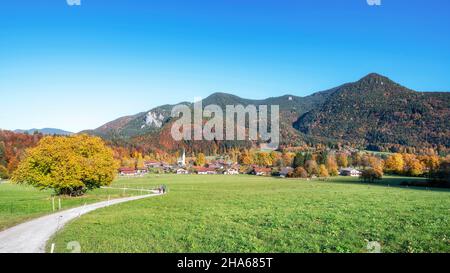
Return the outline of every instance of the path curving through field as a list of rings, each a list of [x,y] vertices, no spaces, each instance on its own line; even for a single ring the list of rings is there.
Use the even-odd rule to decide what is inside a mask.
[[[70,221],[82,215],[100,208],[131,201],[162,195],[162,194],[157,191],[144,190],[144,191],[153,193],[148,194],[104,201],[66,210],[38,218],[18,225],[0,232],[0,253],[44,253],[46,244],[53,234],[55,233]],[[140,191],[140,189],[134,189]]]

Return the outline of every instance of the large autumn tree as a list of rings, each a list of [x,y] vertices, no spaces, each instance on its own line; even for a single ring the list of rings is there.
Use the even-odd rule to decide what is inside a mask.
[[[26,155],[13,175],[12,180],[17,183],[24,183],[32,185],[41,189],[45,189],[49,188],[54,189],[57,194],[62,194],[75,196],[82,195],[88,190],[108,185],[113,181],[117,172],[118,165],[113,156],[113,151],[105,145],[101,138],[84,135],[78,135],[69,137],[43,137],[36,147],[27,150]]]

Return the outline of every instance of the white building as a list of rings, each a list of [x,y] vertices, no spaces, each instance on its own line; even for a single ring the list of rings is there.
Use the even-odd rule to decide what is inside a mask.
[[[187,170],[183,169],[179,169],[175,172],[178,174],[189,174],[189,172]]]
[[[198,167],[196,169],[197,174],[202,175],[208,175],[217,174],[216,170],[212,168]]]
[[[340,171],[340,175],[343,176],[348,176],[357,177],[361,175],[361,172],[355,169],[351,168],[342,168]]]
[[[227,175],[238,175],[239,173],[239,171],[235,169],[228,169],[222,174]]]
[[[133,168],[120,168],[119,171],[120,176],[137,176],[138,174],[137,170]]]

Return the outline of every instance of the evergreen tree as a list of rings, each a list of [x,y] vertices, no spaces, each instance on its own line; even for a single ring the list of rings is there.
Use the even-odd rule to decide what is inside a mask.
[[[305,163],[306,159],[305,161],[305,156],[301,153],[297,153],[294,158],[293,163],[293,167],[294,169],[299,167],[303,167]]]

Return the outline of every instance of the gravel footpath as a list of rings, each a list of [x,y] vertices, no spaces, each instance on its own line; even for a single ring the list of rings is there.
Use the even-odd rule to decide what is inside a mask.
[[[157,196],[162,195],[155,191],[151,191],[154,193],[143,195],[123,198],[100,202],[79,207],[70,209],[45,216],[26,222],[0,232],[0,253],[44,253],[45,249],[46,243],[51,237],[55,233],[70,221],[82,215],[97,209],[121,203]]]

